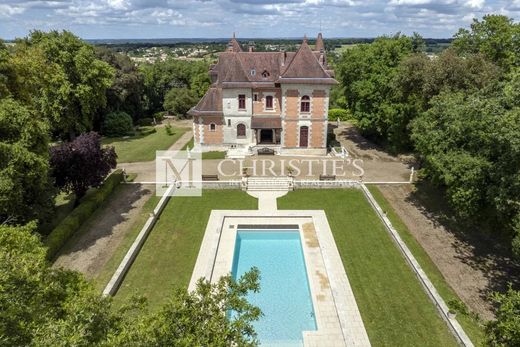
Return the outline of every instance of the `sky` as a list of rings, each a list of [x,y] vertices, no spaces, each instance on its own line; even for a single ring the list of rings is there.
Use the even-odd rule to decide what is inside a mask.
[[[9,39],[25,36],[33,29],[46,30],[68,30],[85,39],[166,38],[227,38],[235,31],[238,38],[261,38],[314,36],[321,29],[325,37],[372,37],[400,32],[407,34],[417,32],[425,37],[438,38],[449,38],[461,27],[468,27],[473,18],[479,18],[488,13],[504,14],[516,20],[520,15],[520,0],[90,0],[0,0],[0,38]]]

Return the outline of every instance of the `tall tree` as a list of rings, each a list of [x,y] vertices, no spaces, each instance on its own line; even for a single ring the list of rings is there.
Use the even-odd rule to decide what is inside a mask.
[[[358,121],[358,125],[363,133],[380,142],[387,142],[394,149],[407,148],[409,144],[406,127],[410,116],[406,105],[396,98],[395,91],[393,87],[400,62],[414,52],[414,42],[411,38],[400,35],[392,37],[380,37],[371,44],[358,45],[344,52],[338,63],[339,78],[343,86],[348,107]]]
[[[101,138],[96,132],[91,132],[80,135],[72,141],[51,147],[51,154],[50,163],[56,186],[61,189],[68,192],[74,192],[78,200],[83,196],[90,187],[99,187],[111,169],[116,168],[116,160],[117,156],[113,147],[103,148],[101,144]]]
[[[113,307],[111,299],[100,295],[79,273],[53,268],[46,260],[46,250],[33,232],[35,225],[30,224],[22,227],[11,227],[0,225],[0,344],[10,346],[217,346],[257,346],[256,335],[251,324],[262,314],[258,308],[249,304],[245,299],[249,291],[259,291],[258,271],[254,269],[235,282],[229,275],[214,284],[200,280],[194,292],[178,291],[172,293],[167,304],[157,313],[149,313],[144,298],[132,298],[124,303],[121,309]],[[229,310],[237,313],[232,317],[228,317]]]
[[[127,55],[115,52],[107,47],[95,47],[96,57],[112,66],[115,71],[115,76],[112,84],[107,90],[107,105],[103,111],[104,115],[113,112],[121,111],[131,115],[134,121],[142,117],[143,113],[142,97],[144,89],[144,76],[130,59]]]
[[[29,220],[42,217],[51,208],[53,200],[52,184],[49,179],[48,152],[48,127],[45,121],[37,118],[34,113],[19,103],[9,98],[0,100],[0,224],[5,221],[9,221],[13,223],[22,223]]]
[[[177,116],[181,117],[185,117],[187,113],[191,107],[195,106],[198,100],[196,93],[186,88],[173,88],[166,93],[164,100],[164,109],[168,112]]]
[[[491,61],[497,64],[507,71],[513,66],[520,67],[520,24],[514,23],[512,19],[506,16],[493,14],[491,15],[485,15],[482,20],[474,19],[470,29],[460,29],[456,35],[453,45],[458,51],[464,54],[470,54],[481,53]]]
[[[94,48],[69,32],[65,31],[61,32],[53,31],[46,33],[34,30],[27,38],[17,41],[15,59],[20,70],[20,75],[31,77],[20,81],[20,89],[33,91],[27,99],[33,102],[33,107],[51,121],[54,131],[64,137],[72,138],[78,134],[92,129],[94,116],[98,110],[106,105],[106,90],[111,86],[114,73],[112,68],[106,63],[96,58]]]

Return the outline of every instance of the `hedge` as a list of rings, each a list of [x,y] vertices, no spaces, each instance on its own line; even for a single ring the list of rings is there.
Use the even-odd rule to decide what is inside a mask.
[[[47,237],[44,242],[48,249],[47,255],[48,259],[53,259],[59,251],[65,244],[97,209],[110,195],[114,189],[123,179],[123,175],[122,170],[117,170],[108,176],[101,186],[96,191],[80,200],[80,204],[55,228],[51,232]]]

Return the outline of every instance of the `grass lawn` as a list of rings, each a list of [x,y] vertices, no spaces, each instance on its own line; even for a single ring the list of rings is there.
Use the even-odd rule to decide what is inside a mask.
[[[384,197],[379,189],[375,185],[368,188],[381,207],[386,213],[392,224],[413,254],[436,288],[439,293],[451,309],[455,309],[453,303],[457,302],[461,303],[460,299],[446,281],[441,273],[425,251],[416,240],[388,202]],[[479,346],[484,343],[484,334],[483,327],[476,317],[463,312],[458,312],[457,319],[463,328],[475,345]]]
[[[278,199],[278,208],[299,210],[312,209],[321,209],[325,211],[358,305],[371,342],[372,346],[458,346],[445,323],[438,314],[434,306],[400,253],[361,191],[356,189],[326,190],[298,190]]]
[[[209,216],[212,209],[257,209],[257,200],[238,190],[203,190],[203,197],[174,197],[168,203],[122,283],[121,287],[114,298],[116,306],[122,303],[134,293],[147,296],[152,309],[156,309],[167,300],[169,294],[175,288],[183,288],[187,289],[196,260]],[[118,252],[118,256],[111,260],[113,269],[117,268],[115,258],[122,258],[130,244],[126,243],[124,250]],[[107,281],[111,276],[103,276]]]
[[[202,159],[204,160],[217,159],[225,159],[226,155],[226,151],[210,151],[208,152],[203,152],[202,155]],[[194,146],[194,142],[193,137],[188,143],[184,145],[182,149],[185,150],[189,147],[191,150]]]
[[[102,144],[114,146],[118,157],[118,162],[122,163],[148,161],[155,160],[155,155],[157,150],[166,150],[182,136],[185,132],[191,130],[187,128],[173,128],[174,134],[169,136],[164,127],[156,127],[156,132],[149,132],[152,127],[143,127],[144,133],[124,138],[102,138]]]

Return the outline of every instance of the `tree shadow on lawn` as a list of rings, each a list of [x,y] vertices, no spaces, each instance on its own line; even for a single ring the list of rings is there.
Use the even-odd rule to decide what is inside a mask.
[[[113,251],[115,250],[107,250],[93,251],[97,243],[100,239],[113,237],[116,230],[117,226],[129,219],[128,213],[139,207],[134,204],[145,195],[150,194],[151,190],[139,184],[120,184],[106,201],[102,203],[85,224],[83,224],[80,228],[61,250],[57,259],[64,257],[70,257],[71,259],[64,262],[75,262],[73,258],[77,258],[76,261],[83,261],[87,260],[94,263],[98,261],[94,258],[101,252]],[[74,253],[88,252],[92,252],[90,257],[86,254],[76,257]],[[117,236],[122,238],[125,233],[120,231]]]
[[[504,291],[507,287],[508,283],[512,283],[513,287],[520,288],[520,263],[514,260],[510,248],[510,240],[504,233],[498,230],[491,220],[482,219],[473,223],[458,220],[448,205],[442,190],[428,182],[423,181],[416,184],[416,188],[406,200],[422,212],[437,227],[442,226],[455,237],[456,241],[452,243],[460,261],[481,272],[488,281],[488,286],[479,292],[482,299],[489,301],[489,295],[496,291]]]

